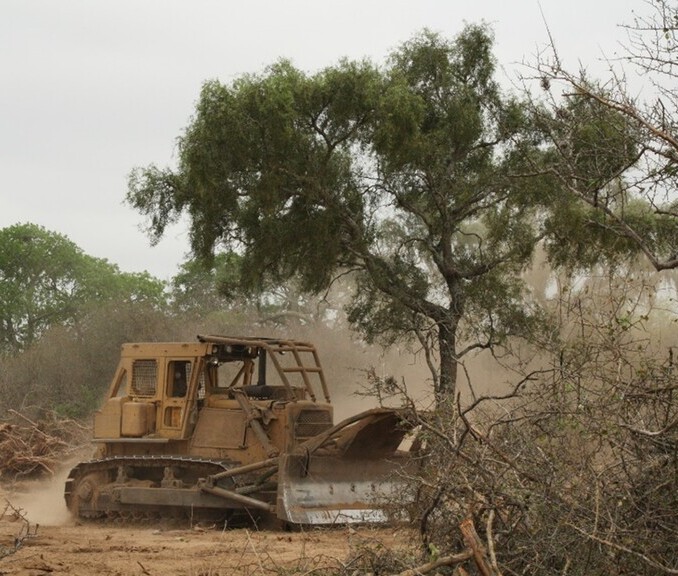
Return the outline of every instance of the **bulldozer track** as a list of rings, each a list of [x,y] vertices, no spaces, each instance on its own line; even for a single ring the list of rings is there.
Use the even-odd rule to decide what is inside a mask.
[[[124,486],[129,482],[140,482],[139,476],[148,476],[149,471],[154,478],[145,480],[150,486],[159,488],[158,479],[167,468],[183,470],[190,483],[177,479],[185,488],[195,487],[198,479],[229,470],[240,465],[237,461],[207,459],[184,456],[123,456],[97,459],[79,463],[71,471],[66,481],[64,495],[68,508],[82,520],[121,524],[148,524],[167,518],[178,518],[180,510],[165,510],[156,506],[136,506],[125,509],[112,509],[106,508],[81,510],[78,501],[78,491],[80,482],[92,477],[91,489],[97,491],[103,488],[110,488]],[[232,487],[237,483],[230,478],[224,482]],[[121,470],[123,473],[132,472],[130,476],[120,477]],[[94,479],[102,479],[101,483],[96,483]]]

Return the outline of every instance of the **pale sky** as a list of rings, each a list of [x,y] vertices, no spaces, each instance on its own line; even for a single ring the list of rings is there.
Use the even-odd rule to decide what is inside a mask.
[[[238,2],[223,0],[0,0],[0,228],[30,221],[67,236],[90,255],[107,259],[129,273],[146,270],[165,281],[174,275],[189,249],[185,227],[173,226],[158,246],[152,248],[141,228],[144,218],[123,203],[128,173],[136,166],[175,164],[177,138],[190,120],[203,81],[214,78],[226,83],[244,73],[259,71],[282,57],[288,59],[309,73],[337,62],[341,58],[383,60],[389,52],[424,28],[452,37],[467,23],[488,22],[496,32],[495,54],[508,82],[520,72],[519,61],[534,61],[536,52],[548,42],[545,18],[565,63],[573,70],[583,65],[603,71],[600,58],[614,56],[625,36],[619,24],[632,22],[633,11],[646,12],[645,0],[341,0],[254,0]]]

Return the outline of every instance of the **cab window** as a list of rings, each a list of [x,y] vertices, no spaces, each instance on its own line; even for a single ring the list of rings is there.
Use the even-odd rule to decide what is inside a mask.
[[[191,365],[191,361],[171,361],[168,365],[167,376],[168,374],[167,388],[166,392],[168,397],[182,398],[186,396],[189,380],[190,382]]]

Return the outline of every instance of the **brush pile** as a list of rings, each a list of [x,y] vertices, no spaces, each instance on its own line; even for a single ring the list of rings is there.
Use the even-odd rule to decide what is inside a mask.
[[[36,422],[13,410],[9,410],[9,420],[0,421],[0,481],[13,481],[20,478],[36,478],[54,475],[57,470],[59,463],[84,444],[89,435],[87,427],[74,420],[61,418],[51,413]]]

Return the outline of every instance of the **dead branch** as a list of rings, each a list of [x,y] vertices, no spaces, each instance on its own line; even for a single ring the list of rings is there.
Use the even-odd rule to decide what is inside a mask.
[[[426,574],[444,566],[451,566],[464,563],[472,558],[478,569],[483,576],[503,576],[498,568],[494,550],[494,544],[491,533],[491,524],[494,517],[493,512],[488,519],[488,526],[487,530],[488,540],[487,546],[490,550],[490,556],[488,560],[486,549],[475,529],[474,522],[471,517],[467,517],[460,523],[459,527],[467,547],[460,553],[444,556],[438,559],[404,571],[397,574],[397,576],[416,576]],[[459,573],[465,573],[460,565]]]
[[[8,500],[5,500],[5,507],[1,518],[10,517],[11,521],[21,521],[21,527],[12,547],[0,547],[0,559],[13,554],[21,548],[26,539],[37,537],[39,524],[35,524],[31,531],[31,526],[22,509],[14,507]]]
[[[494,508],[489,510],[486,526],[486,535],[488,551],[492,568],[498,573],[499,573],[495,550],[494,541],[492,533],[492,528],[494,520],[495,514]]]
[[[584,536],[603,545],[636,557],[640,559],[648,565],[664,573],[672,575],[678,575],[678,570],[665,565],[658,561],[638,551],[611,541],[586,532],[579,527],[571,523],[568,523],[569,526]]]
[[[460,524],[460,530],[462,533],[464,541],[472,553],[472,556],[478,569],[483,576],[502,576],[500,572],[494,568],[487,556],[487,552],[476,530],[472,517],[466,517]]]
[[[442,557],[435,561],[424,564],[417,567],[400,572],[397,576],[417,576],[428,573],[443,566],[449,566],[461,563],[466,561],[473,557],[474,554],[472,550],[465,550],[458,554],[446,556]]]

